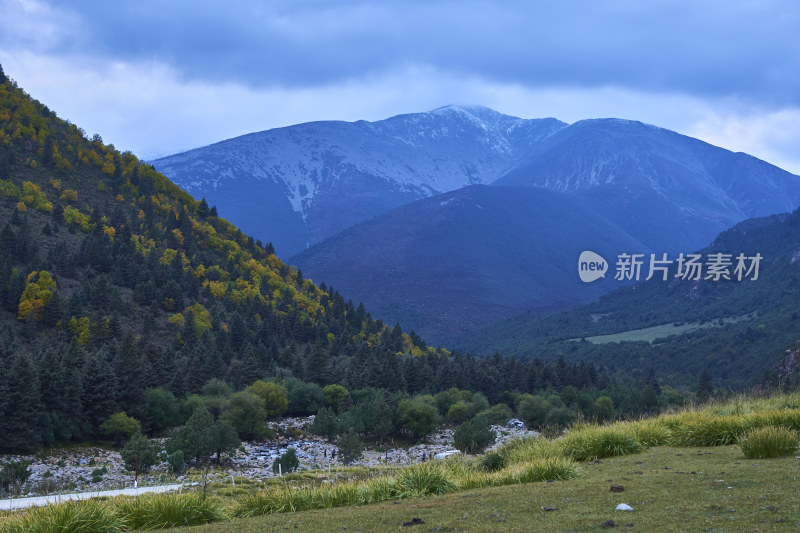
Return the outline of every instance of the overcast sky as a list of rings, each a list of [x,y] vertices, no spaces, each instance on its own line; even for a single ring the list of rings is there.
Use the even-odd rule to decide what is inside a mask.
[[[0,0],[0,62],[8,76],[59,114],[116,146],[145,158],[169,154],[247,133],[314,120],[378,120],[402,113],[424,111],[448,104],[482,104],[511,115],[527,118],[554,117],[570,123],[584,118],[615,117],[639,120],[678,131],[736,151],[744,151],[800,174],[800,4],[794,0],[712,1],[519,1],[351,0],[265,1],[139,0],[124,2],[104,0]]]

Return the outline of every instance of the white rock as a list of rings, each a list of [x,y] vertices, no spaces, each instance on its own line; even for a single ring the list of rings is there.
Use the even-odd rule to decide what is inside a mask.
[[[625,503],[622,503],[617,506],[615,510],[618,511],[631,511],[635,510],[632,507]]]

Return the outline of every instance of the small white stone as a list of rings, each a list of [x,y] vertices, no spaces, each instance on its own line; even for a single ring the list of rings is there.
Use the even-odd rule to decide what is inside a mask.
[[[632,507],[625,503],[622,503],[617,506],[615,510],[618,511],[631,511],[635,510]]]

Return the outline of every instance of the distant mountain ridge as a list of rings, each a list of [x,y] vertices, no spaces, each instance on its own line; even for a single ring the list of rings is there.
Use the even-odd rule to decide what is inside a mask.
[[[800,204],[800,178],[792,174],[744,153],[735,153],[672,131],[639,122],[617,119],[595,119],[576,122],[539,143],[529,152],[527,160],[496,181],[496,185],[537,187],[573,194],[585,195],[604,188],[612,188],[619,192],[630,190],[647,190],[660,197],[662,202],[674,208],[678,214],[700,225],[697,238],[692,244],[696,247],[704,246],[718,233],[747,218],[792,211]]]
[[[279,254],[287,257],[340,231],[400,205],[472,184],[490,183],[519,163],[531,146],[567,125],[554,119],[527,120],[505,115],[484,107],[447,106],[430,112],[401,115],[377,122],[313,122],[251,134],[153,161],[156,168],[197,198],[203,197],[227,212],[237,214],[236,223],[245,230],[256,235],[269,235]]]
[[[298,252],[289,260],[311,278],[335,286],[391,323],[399,321],[432,341],[530,309],[551,309],[589,301],[611,285],[575,286],[564,274],[582,251],[576,236],[588,234],[583,226],[594,223],[614,230],[595,233],[594,249],[609,249],[609,243],[637,243],[635,250],[616,249],[610,252],[678,252],[703,248],[721,232],[745,219],[794,210],[800,203],[800,177],[748,155],[735,153],[675,132],[636,121],[616,119],[591,119],[568,125],[553,119],[523,120],[480,107],[449,106],[426,113],[404,115],[377,122],[318,122],[254,134],[154,162],[157,167],[192,193],[224,208],[236,223],[257,235],[268,226],[280,256]],[[570,213],[557,225],[512,210],[544,212],[547,201]],[[534,265],[555,261],[561,266],[530,283],[524,278]],[[442,212],[459,219],[462,225],[443,223]],[[455,207],[485,203],[485,210],[466,210]],[[464,192],[463,186],[490,185]],[[503,260],[485,260],[486,252]],[[443,202],[459,200],[447,209]]]
[[[624,229],[617,226],[588,202],[542,189],[473,185],[399,207],[347,230],[291,258],[291,262],[313,279],[328,279],[339,291],[364,304],[391,323],[397,322],[433,340],[455,331],[476,328],[529,310],[548,311],[588,302],[620,285],[609,278],[590,285],[583,285],[574,274],[579,252],[590,248],[609,257],[619,249],[647,250],[646,246]]]
[[[669,282],[655,279],[617,290],[603,296],[597,302],[552,314],[526,314],[451,338],[448,346],[488,357],[499,351],[504,355],[524,359],[534,356],[546,361],[563,356],[568,362],[587,361],[634,376],[651,373],[671,383],[694,387],[701,373],[708,368],[717,384],[739,388],[752,386],[764,380],[777,379],[774,369],[785,350],[800,338],[800,314],[797,310],[797,300],[800,293],[800,212],[800,208],[794,212],[746,220],[723,232],[698,252],[703,256],[716,253],[743,253],[748,256],[762,255],[757,278],[740,281],[684,280],[676,277],[676,264],[670,267]],[[646,331],[646,327],[655,330],[648,342],[631,333]],[[703,326],[695,329],[681,329],[692,324]]]

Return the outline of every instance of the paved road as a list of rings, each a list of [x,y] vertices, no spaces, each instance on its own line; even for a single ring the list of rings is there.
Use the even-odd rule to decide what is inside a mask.
[[[15,510],[61,502],[71,500],[79,500],[97,497],[111,497],[123,495],[136,495],[146,493],[156,493],[176,491],[183,489],[183,484],[168,485],[134,488],[115,490],[75,493],[34,497],[0,500],[0,510]]]

